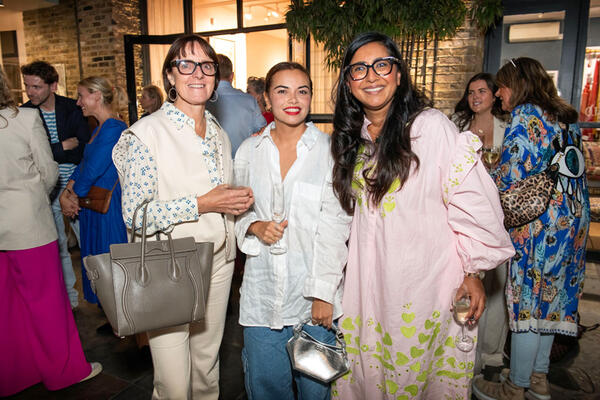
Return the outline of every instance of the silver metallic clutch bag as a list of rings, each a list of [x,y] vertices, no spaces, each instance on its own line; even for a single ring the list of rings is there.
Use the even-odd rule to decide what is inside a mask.
[[[330,382],[345,374],[349,369],[349,362],[347,357],[345,341],[342,334],[334,324],[331,329],[335,332],[337,345],[335,346],[320,342],[303,330],[303,326],[311,320],[307,319],[294,326],[294,335],[286,344],[293,368],[298,371],[317,379],[326,383]]]

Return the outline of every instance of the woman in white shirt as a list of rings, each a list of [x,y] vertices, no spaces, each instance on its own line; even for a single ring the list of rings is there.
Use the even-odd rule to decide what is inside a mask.
[[[299,399],[328,399],[331,394],[329,386],[292,370],[285,346],[286,342],[293,336],[293,325],[309,318],[313,324],[304,326],[306,331],[316,339],[333,344],[336,340],[333,332],[327,329],[342,313],[341,304],[343,269],[346,263],[350,217],[341,207],[333,192],[331,184],[332,160],[330,150],[330,137],[305,121],[309,111],[312,95],[312,82],[304,67],[296,63],[282,62],[271,68],[267,75],[265,96],[274,116],[274,122],[267,126],[262,135],[249,138],[238,149],[235,159],[249,161],[249,182],[255,197],[255,205],[236,221],[235,230],[239,248],[247,255],[240,299],[240,323],[244,328],[244,347],[242,355],[244,365],[246,389],[249,399],[294,399],[292,384],[295,379]],[[274,222],[271,208],[272,186],[283,182],[286,220],[279,224]],[[286,253],[275,255],[270,252],[271,245],[280,240],[287,249]]]

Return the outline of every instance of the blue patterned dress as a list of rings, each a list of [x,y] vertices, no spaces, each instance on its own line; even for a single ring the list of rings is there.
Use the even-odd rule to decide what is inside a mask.
[[[110,190],[118,179],[118,175],[111,156],[113,148],[119,139],[122,131],[128,127],[123,121],[110,118],[106,120],[92,142],[86,145],[82,162],[76,168],[70,179],[75,181],[73,188],[74,192],[80,197],[85,197],[93,184]],[[110,252],[110,244],[127,242],[127,234],[121,211],[121,185],[117,182],[112,195],[109,210],[105,215],[86,208],[81,208],[79,213],[81,246],[81,259],[89,255],[95,255]],[[82,261],[82,283],[84,298],[91,303],[98,303],[98,299],[92,290]]]
[[[569,127],[566,137],[568,144],[573,146],[560,163],[559,179],[548,208],[539,218],[526,225],[508,230],[517,253],[510,263],[506,292],[511,330],[518,332],[530,331],[574,336],[577,332],[577,318],[578,301],[582,293],[585,265],[585,247],[590,221],[588,192],[582,157],[578,157],[577,150],[581,151],[581,138],[578,126],[572,123]],[[558,122],[551,122],[540,107],[529,104],[516,106],[512,112],[512,122],[505,134],[500,164],[494,173],[500,192],[507,190],[511,185],[531,175],[540,173],[552,162],[556,147],[563,148],[565,135]]]

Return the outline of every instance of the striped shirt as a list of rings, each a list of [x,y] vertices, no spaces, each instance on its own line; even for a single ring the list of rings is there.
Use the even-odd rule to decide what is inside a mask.
[[[56,121],[55,111],[50,111],[50,112],[40,109],[48,130],[50,137],[50,143],[52,144],[59,143]],[[75,169],[76,165],[72,163],[59,163],[59,175],[58,184],[61,187],[65,187],[71,175]]]

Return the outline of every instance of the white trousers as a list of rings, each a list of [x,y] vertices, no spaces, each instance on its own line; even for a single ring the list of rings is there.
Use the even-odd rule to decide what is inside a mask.
[[[486,366],[503,366],[503,351],[508,331],[508,314],[505,293],[505,288],[507,276],[507,263],[505,262],[493,270],[487,271],[483,282],[486,295],[486,308],[479,321],[479,326],[474,373],[477,374]]]
[[[196,323],[186,324],[148,332],[149,341],[154,369],[154,382],[153,399],[184,400],[191,399],[218,400],[219,394],[219,359],[218,355],[224,329],[234,263],[226,261],[224,247],[214,257],[212,274],[207,303],[205,319]]]

